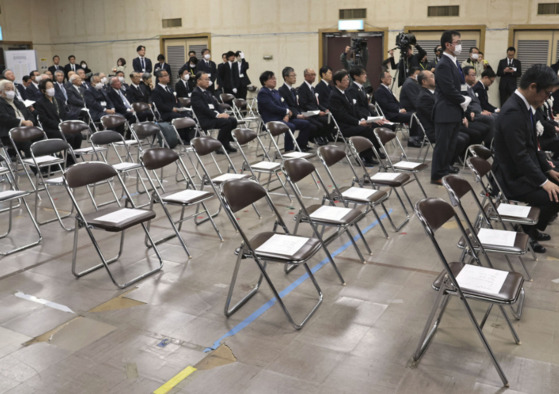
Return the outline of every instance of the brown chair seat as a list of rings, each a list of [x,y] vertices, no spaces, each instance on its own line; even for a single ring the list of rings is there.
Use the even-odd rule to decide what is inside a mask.
[[[122,208],[116,207],[111,207],[83,215],[88,223],[93,226],[110,232],[119,232],[138,224],[155,218],[156,216],[155,212],[151,210]],[[134,215],[116,222],[104,219],[103,216],[119,212],[125,210]]]
[[[321,246],[320,241],[315,238],[308,238],[307,242],[298,250],[294,253],[290,255],[286,255],[260,252],[256,251],[256,254],[264,259],[269,258],[276,260],[283,260],[288,261],[291,263],[295,263],[304,261],[310,258]],[[279,233],[271,232],[264,232],[255,235],[250,241],[251,248],[255,250],[266,242],[274,235]]]

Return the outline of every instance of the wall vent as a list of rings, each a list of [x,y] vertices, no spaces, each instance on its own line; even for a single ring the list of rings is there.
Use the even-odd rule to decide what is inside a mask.
[[[365,8],[361,8],[357,9],[339,9],[339,19],[366,19],[367,9]]]
[[[559,13],[559,3],[542,3],[538,4],[538,9],[537,14],[540,15],[558,15]]]
[[[162,19],[162,27],[164,28],[181,27],[182,25],[182,18],[172,18],[170,19]]]
[[[459,5],[452,5],[448,6],[428,6],[428,17],[446,17],[459,16]]]

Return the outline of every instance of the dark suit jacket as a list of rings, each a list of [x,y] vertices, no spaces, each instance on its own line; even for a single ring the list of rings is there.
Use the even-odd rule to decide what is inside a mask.
[[[77,119],[82,109],[85,105],[85,101],[83,97],[84,93],[84,89],[80,87],[81,95],[72,84],[66,88],[68,99],[67,103],[68,109],[68,115],[69,119]]]
[[[512,93],[516,88],[516,84],[517,78],[521,76],[521,62],[517,59],[512,59],[513,67],[517,68],[516,72],[510,73],[505,73],[504,70],[508,65],[508,58],[500,59],[498,66],[497,72],[497,76],[501,77],[499,84],[499,89],[501,90],[505,88],[510,90]]]
[[[217,114],[222,113],[223,111],[215,97],[211,93],[208,89],[205,93],[197,86],[192,93],[191,99],[192,107],[199,121],[202,128],[206,129],[215,127],[215,122]]]
[[[56,66],[54,64],[49,67],[48,66],[48,70],[52,73],[53,77],[54,77],[55,72],[59,70],[62,71],[64,71],[64,66],[60,65]]]
[[[172,92],[168,92],[164,89],[163,89],[158,83],[152,91],[151,97],[152,101],[156,106],[161,115],[163,121],[170,121],[173,117],[173,108],[178,108],[179,106],[177,100],[169,87]]]
[[[419,120],[423,126],[428,137],[431,141],[435,141],[435,128],[433,120],[433,110],[435,103],[435,95],[425,88],[420,88],[420,91],[416,99],[415,105],[416,109],[416,115],[418,116]]]
[[[326,108],[329,108],[329,100],[330,94],[333,88],[332,85],[328,84],[327,82],[322,80],[315,87],[315,92],[319,94],[319,97],[318,97],[320,105],[321,105]]]
[[[187,81],[186,83],[181,79],[176,82],[175,86],[175,90],[177,94],[177,97],[188,97],[188,94],[190,91],[189,83]]]
[[[9,130],[20,125],[21,119],[16,118],[16,114],[13,108],[4,98],[0,97],[0,137],[4,138],[9,135]],[[32,120],[35,124],[35,119],[29,110],[25,106],[22,102],[16,99],[14,101],[15,105],[19,110],[22,114],[26,120]]]
[[[265,87],[262,87],[257,95],[258,109],[263,121],[266,123],[270,121],[283,121],[283,118],[286,116],[288,108],[287,104],[283,101],[281,96],[277,90],[271,90]]]
[[[45,131],[59,131],[59,123],[62,121],[67,120],[67,113],[65,109],[65,106],[62,101],[59,100],[55,97],[52,103],[45,97],[43,97],[35,103],[34,107],[37,112],[39,116],[40,121]]]
[[[537,190],[547,179],[545,174],[550,168],[544,153],[538,150],[536,139],[536,133],[527,108],[522,99],[514,93],[501,109],[500,115],[497,119],[495,136],[493,145],[495,149],[495,155],[493,167],[498,180],[507,198],[515,198]],[[533,115],[535,121],[536,115]]]
[[[409,112],[415,110],[415,101],[420,92],[421,88],[415,79],[408,77],[405,81],[400,91],[400,105],[404,108]]]
[[[301,113],[300,108],[298,104],[298,94],[294,87],[290,89],[287,85],[283,84],[278,90],[278,91],[292,113],[292,118],[296,116]]]
[[[110,100],[114,106],[116,112],[122,115],[127,116],[129,113],[126,106],[123,101],[123,100],[116,90],[110,87],[109,86],[107,93],[107,95]],[[124,96],[126,94],[121,90]]]
[[[380,106],[385,116],[389,121],[399,114],[399,112],[402,107],[392,92],[385,85],[381,84],[377,89],[374,94],[375,100]]]
[[[134,71],[143,73],[144,71],[141,66],[140,58],[138,57],[133,59],[133,67]],[[148,58],[144,58],[145,60],[145,72],[150,73],[152,73],[152,63],[150,59]]]
[[[27,88],[26,91],[26,95],[27,99],[31,100],[36,101],[40,100],[43,96],[43,95],[37,87],[36,88],[32,82]]]
[[[495,112],[496,108],[489,103],[487,90],[481,81],[478,81],[472,88],[474,92],[477,96],[480,102],[482,109],[491,112]]]
[[[225,89],[231,90],[239,87],[239,80],[238,67],[234,61],[230,66],[229,61],[220,68],[220,72],[221,72],[219,76],[222,88]]]
[[[320,100],[317,100],[316,93],[317,93],[315,89],[311,90],[306,82],[303,82],[298,89],[299,99],[299,107],[304,111],[318,110],[325,111],[328,109],[320,103]]]
[[[244,60],[246,59],[242,59],[240,63],[240,67],[239,69],[239,64],[237,61],[237,67],[239,70],[239,85],[243,87],[244,87],[248,86],[251,82],[247,74],[247,70],[249,69],[249,63]]]
[[[158,61],[153,67],[153,71],[154,75],[158,70],[165,70],[171,76],[172,74],[170,65],[167,63],[163,63],[163,67]]]
[[[64,68],[65,78],[68,79],[68,74],[71,70],[72,71],[70,62],[68,64],[64,66]],[[81,69],[81,66],[77,64],[74,64],[75,68],[75,71],[76,73],[78,69]]]
[[[350,102],[351,99],[342,93],[337,88],[333,88],[330,95],[329,100],[329,108],[337,122],[343,133],[345,128],[349,127],[353,127],[357,126],[360,120],[358,115],[355,110],[355,106]]]
[[[55,81],[54,85],[55,91],[55,97],[65,104],[66,105],[67,104],[67,100],[61,87]],[[64,86],[63,85],[64,91],[66,91],[66,87]]]
[[[133,103],[140,102],[149,103],[150,98],[149,93],[142,89],[142,81],[138,87],[136,87],[131,84],[127,90],[125,95],[128,100],[131,104]]]
[[[461,93],[462,76],[457,66],[450,57],[443,55],[436,68],[436,81],[435,100],[434,119],[435,123],[450,123],[461,122],[463,116],[463,112],[460,104],[465,101],[465,97]]]
[[[107,92],[102,89],[101,90],[93,89],[88,89],[84,95],[86,104],[90,112],[91,116],[95,122],[99,121],[101,117],[105,115],[105,109],[113,109],[114,105],[108,96]]]
[[[27,98],[27,93],[26,89],[22,84],[16,83],[14,81],[14,85],[18,90],[19,92],[22,97],[23,100],[26,100]]]
[[[344,92],[347,96],[354,104],[355,109],[357,116],[361,119],[365,119],[371,115],[368,105],[369,105],[369,101],[365,92],[354,82],[352,82],[348,89]]]
[[[202,71],[206,73],[210,74],[210,79],[214,84],[217,77],[217,67],[214,61],[205,62],[207,60],[203,59],[197,62],[197,71]],[[212,84],[212,86],[210,88],[214,86]],[[212,89],[207,89],[210,90]]]

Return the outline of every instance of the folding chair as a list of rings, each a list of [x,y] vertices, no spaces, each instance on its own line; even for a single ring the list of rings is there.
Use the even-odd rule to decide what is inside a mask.
[[[255,115],[251,114],[248,108],[247,100],[241,98],[237,98],[232,101],[232,107],[233,113],[238,121],[238,125],[243,125],[247,128],[250,128],[255,130],[259,130],[261,126],[261,120],[260,116]]]
[[[59,125],[59,129],[64,140],[67,142],[65,135],[73,135],[78,134],[82,135],[85,131],[89,141],[91,135],[91,131],[88,125],[84,122],[80,120],[68,120],[60,123]],[[95,150],[90,146],[78,149],[74,149],[69,145],[69,151],[75,162],[77,162],[79,157],[83,160],[83,156],[88,155],[95,156]]]
[[[20,148],[24,146],[29,146],[34,142],[38,140],[46,140],[47,137],[43,130],[34,126],[22,126],[13,128],[9,132],[9,138],[13,148],[16,153],[16,161],[13,166],[13,168],[16,178],[15,177],[16,186],[19,185],[19,173],[18,169],[21,165],[25,175],[29,181],[34,192],[37,189],[37,185],[33,182],[30,172],[29,172],[33,166],[37,172],[36,165],[32,158],[24,158],[21,154]],[[54,164],[61,158],[53,157],[48,158],[42,158],[41,163],[51,162]]]
[[[345,159],[355,180],[357,175],[350,159],[344,149],[334,145],[319,146],[317,153],[322,162],[326,172],[329,178],[332,183],[333,189],[325,198],[333,198],[332,202],[341,201],[346,208],[350,204],[366,206],[365,214],[372,210],[382,231],[387,239],[388,234],[376,210],[377,205],[381,205],[387,217],[391,216],[383,203],[389,198],[391,189],[385,190],[348,186],[340,187],[336,181],[331,170],[331,167]]]
[[[276,157],[282,160],[293,158],[301,158],[308,159],[316,156],[314,153],[302,152],[298,144],[292,131],[285,123],[277,121],[266,122],[265,127],[266,131],[269,133],[270,139],[270,149],[273,145],[275,152]],[[293,140],[295,150],[292,152],[282,154],[278,144],[276,140],[280,138],[278,137],[285,134],[288,134]]]
[[[233,94],[225,93],[221,93],[219,97],[221,102],[220,104],[223,110],[227,113],[233,116],[234,116],[233,110],[232,108],[232,104],[235,97]]]
[[[481,238],[481,244],[474,242],[473,245],[477,250],[504,255],[511,271],[514,271],[508,255],[517,256],[529,280],[532,280],[521,256],[526,255],[529,240],[529,236],[525,233],[521,232],[509,231],[505,229],[501,230],[494,229],[488,216],[480,202],[476,194],[468,181],[461,177],[456,175],[448,175],[443,178],[443,184],[448,192],[452,206],[458,207],[463,217],[467,224],[470,234],[475,233],[477,239]],[[474,225],[471,221],[461,201],[462,197],[470,193],[479,211]],[[464,239],[460,239],[458,246],[463,249],[462,256],[472,252],[468,249]],[[501,237],[507,240],[507,243],[502,243],[497,240]],[[502,223],[502,219],[498,221]]]
[[[101,117],[101,123],[104,130],[117,130],[121,128],[125,131],[121,134],[124,136],[128,136],[130,132],[130,126],[126,118],[119,114],[108,114],[110,115],[105,115]],[[134,139],[127,139],[118,144],[125,144],[129,146],[133,145],[137,145],[138,142]]]
[[[422,160],[423,164],[426,160],[426,158],[430,148],[434,150],[432,142],[429,139],[426,132],[424,127],[418,117],[416,113],[414,112],[411,117],[410,125],[410,129],[412,127],[414,122],[417,123],[418,126],[421,130],[423,135],[423,139],[422,139],[420,148],[416,160],[420,160],[421,154],[426,145],[426,149]]]
[[[299,236],[290,234],[281,216],[264,188],[253,180],[245,179],[238,179],[225,182],[221,187],[221,195],[225,209],[242,241],[240,247],[235,251],[237,257],[223,313],[228,317],[235,313],[257,293],[264,278],[270,287],[276,300],[280,305],[290,323],[298,330],[302,328],[321,304],[323,297],[322,292],[311,270],[308,265],[308,261],[313,258],[323,245],[319,239],[310,237]],[[318,295],[318,300],[309,312],[297,323],[292,316],[267,271],[267,263],[283,263],[285,267],[303,265]],[[275,218],[266,222],[274,224],[272,230],[258,233],[250,237],[241,226],[241,221],[236,220],[236,212],[263,199],[266,201]],[[242,259],[253,259],[261,272],[259,278],[253,289],[234,305],[230,306]],[[284,232],[275,232],[278,225]]]
[[[366,261],[361,252],[350,230],[351,226],[355,228],[363,242],[369,254],[373,254],[369,246],[365,239],[361,230],[357,223],[366,216],[359,208],[336,207],[323,181],[312,163],[304,159],[288,159],[283,164],[283,169],[288,183],[293,191],[300,206],[299,212],[296,215],[295,219],[296,223],[293,233],[296,234],[301,223],[309,223],[316,237],[324,243],[326,250],[328,245],[339,238],[343,233],[347,234],[361,262],[366,265]],[[328,197],[329,205],[314,204],[307,207],[303,201],[303,196],[297,184],[302,180],[312,173],[314,173],[322,186],[323,191]],[[346,284],[332,258],[331,262],[342,283]],[[322,238],[326,228],[330,228],[334,230],[328,237]]]
[[[150,111],[153,116],[154,121],[156,119],[155,114],[150,104],[143,102],[134,102],[136,103],[132,103],[132,106],[136,120],[137,123],[140,123],[140,119],[139,119],[137,114],[141,112],[148,111]]]
[[[143,151],[146,147],[149,149],[157,146],[156,140],[163,142],[164,140],[162,133],[159,127],[155,122],[149,121],[145,121],[132,124],[130,129],[133,137],[137,140],[138,144],[138,158],[141,151]]]
[[[480,157],[485,160],[490,160],[493,156],[493,155],[492,151],[483,145],[481,144],[473,144],[468,147],[468,151],[469,151],[471,156],[476,157]]]
[[[150,182],[152,192],[150,202],[150,210],[153,210],[154,204],[160,204],[172,227],[174,234],[169,235],[155,241],[155,245],[177,237],[188,257],[192,257],[183,238],[180,233],[182,226],[185,221],[194,217],[199,217],[200,214],[206,214],[220,240],[224,241],[205,204],[206,201],[215,197],[213,193],[206,191],[201,191],[194,189],[181,189],[168,192],[161,194],[158,190],[157,182],[161,183],[158,178],[154,180],[150,174],[150,170],[155,174],[156,170],[162,169],[174,163],[178,169],[185,178],[191,178],[179,155],[174,151],[168,148],[152,148],[143,152],[141,159],[145,167],[148,181]],[[181,206],[180,219],[174,220],[167,206]],[[192,206],[196,206],[196,211],[191,215],[185,218],[185,209]],[[202,212],[197,209],[201,204],[203,208]],[[148,222],[147,229],[150,230],[150,222]],[[191,180],[189,183],[194,184]]]
[[[0,206],[8,205],[7,207],[0,210],[0,213],[8,213],[8,226],[6,231],[0,235],[0,240],[8,237],[12,229],[12,222],[13,210],[16,209],[15,201],[19,207],[22,203],[28,215],[38,236],[37,240],[24,245],[18,246],[12,244],[12,248],[8,250],[0,250],[0,255],[3,256],[9,255],[35,246],[41,243],[42,237],[39,227],[25,199],[30,193],[30,192],[18,190],[15,181],[15,177],[8,161],[3,155],[0,155],[0,178],[2,178],[6,181],[7,188],[1,191],[0,192]],[[6,223],[4,218],[1,222]],[[21,238],[19,235],[18,240]]]
[[[248,170],[252,175],[252,177],[260,182],[260,176],[263,174],[268,174],[268,179],[264,185],[269,193],[272,180],[272,175],[274,175],[291,201],[291,198],[283,181],[280,176],[281,171],[281,163],[275,162],[270,158],[262,142],[255,131],[243,128],[237,128],[232,131],[233,138],[237,145],[243,159],[243,162],[241,166],[241,172]],[[255,140],[263,151],[265,160],[253,162],[250,162],[243,147]]]
[[[394,223],[390,216],[388,216],[390,222],[395,232],[399,231],[410,220],[410,215],[397,189],[401,189],[412,207],[411,200],[408,195],[405,186],[409,181],[411,175],[403,173],[378,172],[371,176],[368,168],[366,167],[359,154],[369,149],[374,149],[374,146],[370,140],[364,137],[357,136],[349,137],[349,142],[350,152],[360,167],[363,175],[352,180],[352,185],[358,184],[361,188],[367,183],[373,186],[381,186],[390,187],[396,196],[404,212],[405,216],[404,220],[398,225]]]
[[[155,212],[151,210],[139,209],[135,208],[132,202],[131,197],[120,175],[111,165],[101,162],[82,162],[67,169],[64,175],[66,188],[76,210],[72,259],[72,272],[78,279],[104,266],[112,282],[120,288],[125,288],[161,270],[163,263],[157,247],[154,243],[145,224],[156,217]],[[125,282],[118,282],[110,268],[110,264],[119,260],[123,252],[125,231],[137,225],[141,225],[149,242],[153,248],[159,262],[158,266],[143,273]],[[85,212],[83,204],[79,203],[74,189],[89,185],[91,186],[104,181],[109,181],[116,178],[132,208],[109,207],[91,212]],[[79,231],[81,227],[85,229],[102,263],[100,263],[78,272],[76,268]],[[113,233],[121,233],[118,252],[114,257],[106,259],[94,234],[94,230],[101,230]],[[138,248],[137,242],[133,245]]]
[[[374,132],[382,152],[384,152],[384,159],[382,156],[376,149],[373,150],[379,162],[385,171],[398,172],[403,172],[412,174],[425,199],[427,196],[424,189],[417,175],[421,171],[427,168],[427,164],[409,161],[402,145],[395,132],[384,127],[374,128]],[[393,142],[396,149],[401,159],[394,164],[386,147],[389,142]]]
[[[515,304],[521,297],[523,282],[523,277],[518,273],[498,270],[488,267],[449,261],[445,257],[441,247],[435,236],[435,232],[447,222],[453,218],[478,263],[479,259],[475,251],[480,248],[474,247],[473,242],[480,243],[475,234],[470,238],[457,215],[449,204],[440,199],[428,198],[418,202],[415,209],[416,213],[435,249],[444,268],[433,284],[433,288],[438,292],[435,303],[431,311],[416,350],[412,357],[412,366],[416,366],[433,338],[440,324],[447,305],[451,295],[457,296],[463,304],[470,320],[490,357],[505,387],[508,387],[508,381],[495,356],[482,330],[494,304],[498,305],[507,323],[516,344],[521,343],[503,306]],[[480,323],[476,318],[470,305],[470,300],[481,301],[490,304]],[[498,278],[493,285],[486,288],[478,285],[486,275]]]

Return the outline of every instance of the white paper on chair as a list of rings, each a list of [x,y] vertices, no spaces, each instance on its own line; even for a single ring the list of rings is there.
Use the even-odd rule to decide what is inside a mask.
[[[353,187],[352,187],[342,193],[343,198],[344,197],[358,199],[366,200],[371,196],[380,191],[376,190],[363,188]]]
[[[233,179],[245,178],[248,176],[244,174],[240,174],[226,173],[227,174],[223,174],[213,179],[214,182],[224,182],[228,180]]]
[[[516,236],[516,232],[512,231],[499,230],[482,228],[479,231],[477,235],[481,243],[485,245],[491,245],[509,247],[513,247],[515,242]]]
[[[304,158],[308,156],[308,153],[295,151],[294,152],[290,152],[286,154],[284,154],[285,157],[292,158]]]
[[[35,157],[35,162],[38,164],[59,160],[59,158],[55,156],[47,155],[43,156]]]
[[[330,206],[322,206],[311,214],[309,218],[321,220],[335,221],[339,221],[349,213],[353,210],[350,208]]]
[[[405,169],[410,169],[410,170],[414,169],[420,165],[421,163],[414,162],[408,161],[401,161],[394,164],[394,167]]]
[[[392,173],[380,172],[378,173],[377,173],[373,176],[371,178],[374,182],[374,180],[385,181],[392,181],[396,179],[396,178],[402,174],[398,173]]]
[[[114,223],[118,223],[135,217],[144,214],[145,212],[144,210],[125,208],[119,210],[102,216],[94,219],[94,220]]]
[[[381,116],[369,116],[368,118],[367,116],[366,122],[370,124],[371,123],[373,123],[383,119],[383,117]]]
[[[165,197],[165,200],[170,200],[180,202],[184,202],[192,200],[200,197],[207,194],[208,193],[204,191],[192,190],[182,190],[184,191],[177,192]]]
[[[310,117],[318,115],[320,112],[319,110],[315,110],[313,111],[307,111],[302,113],[302,115],[306,117]]]
[[[469,264],[466,264],[456,277],[458,284],[461,288],[483,293],[498,295],[508,275],[507,271],[498,270]]]
[[[268,170],[277,168],[280,164],[280,163],[265,161],[261,161],[263,162],[259,162],[252,165],[253,168],[260,169],[266,169]]]
[[[287,235],[281,234],[275,234],[255,250],[259,253],[287,255],[288,256],[293,255],[299,251],[308,240],[309,238],[304,237]]]
[[[527,206],[518,205],[510,204],[505,204],[501,203],[497,209],[498,213],[503,216],[507,216],[527,218],[529,214],[531,207]]]

